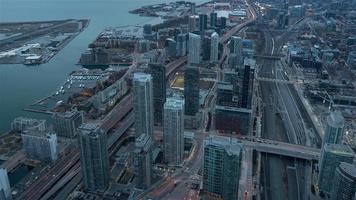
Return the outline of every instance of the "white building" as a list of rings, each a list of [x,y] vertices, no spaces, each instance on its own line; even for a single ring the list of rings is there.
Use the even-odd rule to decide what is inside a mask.
[[[146,134],[153,138],[153,127],[154,121],[153,123],[154,118],[153,113],[153,92],[152,79],[151,75],[143,73],[135,73],[133,80],[133,98],[134,104],[135,122],[135,126],[136,138],[142,134]]]
[[[9,200],[11,199],[11,190],[9,181],[7,171],[7,170],[3,168],[1,169],[0,170],[0,199]]]
[[[28,158],[36,160],[38,160],[46,162],[50,162],[56,160],[58,156],[57,147],[57,138],[56,134],[48,131],[39,131],[29,130],[21,134],[22,138],[23,144],[24,149]]]
[[[184,157],[184,102],[182,99],[174,98],[167,98],[166,102],[164,106],[164,124],[163,131],[164,153],[164,160],[170,165],[176,166],[182,164]]]
[[[197,30],[198,28],[199,16],[197,15],[191,15],[193,16],[189,16],[188,21],[188,26],[189,32],[193,32]]]
[[[199,64],[200,62],[201,43],[201,38],[199,35],[191,33],[189,33],[188,50],[189,51],[188,58],[188,63],[191,64]]]
[[[213,34],[212,32],[211,39],[210,58],[210,61],[213,62],[218,62],[218,57],[219,41],[219,36],[215,31]]]

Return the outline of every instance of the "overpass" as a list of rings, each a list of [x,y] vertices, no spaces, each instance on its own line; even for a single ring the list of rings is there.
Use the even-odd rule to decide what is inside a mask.
[[[257,58],[271,60],[279,60],[283,57],[280,55],[255,55],[252,57]]]
[[[285,79],[270,78],[259,77],[257,78],[256,79],[256,80],[261,81],[268,82],[281,83],[288,84],[292,84],[297,83],[296,81],[284,80]]]
[[[247,147],[251,148],[257,151],[266,153],[296,158],[308,160],[313,160],[318,161],[319,159],[320,153],[320,149],[311,147],[306,147],[306,146],[277,141],[259,138],[249,137],[240,137],[239,139],[244,146]]]
[[[244,136],[228,134],[217,134],[221,136],[237,138],[241,144],[245,147],[253,149],[257,151],[265,153],[278,155],[283,156],[308,160],[313,160],[318,161],[320,154],[320,149],[301,145],[288,143],[251,136]]]
[[[178,59],[167,64],[166,67],[166,77],[170,77],[168,76],[179,67],[186,63],[187,61],[187,57],[182,57]]]

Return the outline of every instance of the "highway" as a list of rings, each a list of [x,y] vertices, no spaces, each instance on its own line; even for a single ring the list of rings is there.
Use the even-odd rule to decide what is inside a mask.
[[[262,99],[264,105],[263,110],[262,132],[264,137],[273,140],[293,143],[303,145],[310,145],[309,132],[311,122],[309,116],[305,116],[305,112],[299,98],[295,93],[294,85],[288,84],[283,84],[283,81],[289,81],[279,60],[266,59],[262,59],[259,74],[260,77],[269,79],[284,80],[279,83],[260,80]],[[263,175],[261,181],[263,184],[263,199],[273,200],[286,199],[293,197],[293,199],[302,199],[302,191],[306,191],[308,187],[303,177],[305,177],[305,163],[295,159],[291,159],[270,155],[263,154]],[[264,31],[265,37],[265,48],[263,54],[268,55],[278,54],[282,46],[292,34],[292,31],[298,27],[297,23],[296,25],[289,29],[279,36],[273,37],[269,31]],[[289,173],[291,169],[295,169],[295,173]],[[306,188],[300,188],[302,184]],[[294,177],[290,174],[295,174]],[[304,20],[300,20],[299,23]],[[316,144],[312,146],[318,146]]]

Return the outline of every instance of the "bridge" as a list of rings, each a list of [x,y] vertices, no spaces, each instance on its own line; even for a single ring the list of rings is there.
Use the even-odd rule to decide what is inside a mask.
[[[255,79],[259,81],[270,82],[279,83],[290,84],[294,84],[298,82],[295,81],[287,80],[272,78],[267,78],[259,77]]]
[[[257,58],[271,60],[279,60],[283,57],[280,55],[255,55],[252,57]]]
[[[166,77],[167,77],[174,71],[179,67],[186,63],[187,61],[187,57],[183,57],[181,58],[180,58],[167,64],[166,67]]]
[[[254,137],[242,136],[236,136],[237,139],[241,142],[244,147],[250,148],[260,152],[271,154],[284,156],[289,157],[302,159],[307,160],[311,160],[318,161],[320,156],[320,149],[311,147],[283,142]],[[234,136],[227,134],[223,134],[223,136],[231,137],[235,137]]]

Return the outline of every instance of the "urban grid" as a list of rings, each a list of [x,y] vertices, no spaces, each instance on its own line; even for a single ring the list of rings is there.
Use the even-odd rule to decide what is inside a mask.
[[[107,27],[96,31],[96,35],[84,49],[76,52],[77,61],[71,71],[50,94],[42,93],[42,98],[30,99],[31,103],[15,112],[23,113],[0,127],[0,147],[0,200],[205,200],[356,200],[356,0],[208,0],[204,1],[144,1],[122,15],[150,19],[141,24]],[[63,51],[93,27],[94,19],[67,19],[13,22],[3,21],[0,13],[0,85],[4,82],[1,67],[10,65],[25,70],[45,69],[40,67],[57,60]],[[131,24],[130,20],[122,17],[123,24]],[[5,11],[4,4],[0,0],[0,12]],[[0,111],[0,116],[14,115]],[[0,91],[1,96],[12,95]],[[108,3],[99,1],[98,5]]]

